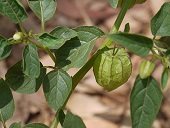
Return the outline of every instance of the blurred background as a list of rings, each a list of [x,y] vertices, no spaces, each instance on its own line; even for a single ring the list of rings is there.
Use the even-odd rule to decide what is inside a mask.
[[[117,89],[113,91],[108,93],[101,87],[96,83],[91,69],[84,78],[79,84],[75,91],[72,95],[66,107],[66,110],[70,110],[81,117],[88,128],[131,128],[131,123],[129,105],[129,97],[135,78],[138,73],[138,68],[142,58],[139,57],[130,53],[133,65],[133,71],[132,75],[127,83]],[[55,27],[60,26],[66,26],[72,28],[82,25],[96,25],[105,32],[109,32],[117,16],[119,9],[112,9],[107,0],[57,0],[58,7],[56,13],[52,19],[46,23],[46,31],[48,32]],[[8,125],[14,122],[18,122],[22,121],[23,125],[28,123],[35,122],[41,122],[49,125],[52,120],[55,113],[54,111],[50,109],[46,102],[41,88],[36,94],[28,95],[24,95],[13,92],[16,105],[16,109],[13,118],[8,121]],[[133,8],[129,10],[124,20],[120,29],[123,30],[126,23],[130,23],[131,28],[130,32],[144,35],[152,38],[150,27],[150,22],[151,18],[155,15],[160,8],[163,3],[170,0],[147,0],[147,2],[141,5],[137,5]],[[170,128],[170,83],[169,81],[164,93],[164,98],[160,110],[154,123],[152,128]],[[0,62],[0,76],[4,78],[7,69],[21,59],[23,45],[14,45],[12,53],[6,60]],[[41,25],[40,21],[29,8],[25,0],[21,0],[25,6],[28,13],[29,17],[23,24],[27,32],[33,30],[35,34],[41,32]],[[1,35],[7,38],[12,37],[16,30],[19,29],[18,25],[13,24],[9,19],[1,15],[0,16],[0,35]],[[40,60],[44,65],[53,65],[52,61],[43,51],[39,50],[39,54]],[[162,66],[160,65],[160,61],[156,61],[156,71],[152,74],[160,82],[161,75],[162,71]],[[96,42],[93,52],[99,47],[102,42],[102,38]],[[79,69],[72,69],[68,71],[70,75],[74,75]],[[1,123],[0,128],[2,128]]]

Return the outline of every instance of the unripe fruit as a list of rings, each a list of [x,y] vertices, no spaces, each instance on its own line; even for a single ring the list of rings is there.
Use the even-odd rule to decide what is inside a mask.
[[[109,50],[105,51],[97,57],[94,63],[93,68],[94,73],[97,83],[105,88],[106,90],[111,91],[117,88],[126,82],[129,78],[131,74],[132,70],[132,66],[131,61],[128,54],[127,53],[124,48],[117,48],[113,49],[114,48],[110,49],[107,49]]]
[[[155,66],[156,65],[152,62],[147,60],[143,60],[145,61],[142,61],[140,65],[140,69],[139,74],[142,79],[144,79],[150,76],[154,70]]]
[[[13,35],[13,39],[17,41],[21,40],[23,37],[23,33],[21,32],[17,32]]]

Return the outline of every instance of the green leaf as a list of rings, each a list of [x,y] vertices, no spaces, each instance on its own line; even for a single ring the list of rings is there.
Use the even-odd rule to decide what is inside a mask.
[[[24,20],[28,17],[23,5],[22,4],[20,1],[21,0],[1,0],[0,5],[0,13],[1,13],[11,19],[14,23],[18,23]]]
[[[65,118],[63,126],[63,128],[86,128],[86,127],[82,120],[79,116],[75,115],[74,115],[69,111],[68,111]]]
[[[54,36],[47,33],[44,33],[37,38],[38,40],[39,41],[45,46],[51,49],[57,49],[61,47],[65,42],[65,40],[60,38],[54,37]]]
[[[169,49],[170,47],[170,36],[163,36],[165,37],[161,37],[159,40],[155,39],[153,40],[155,45],[160,48],[167,49]]]
[[[63,107],[63,106],[65,103],[71,91],[72,87],[72,80],[70,76],[65,71],[61,69],[57,70],[54,70],[48,73],[45,78],[43,84],[43,88],[46,99],[48,103],[51,107],[57,111],[59,108]]]
[[[55,2],[57,1],[51,0],[40,0],[34,1],[36,0],[32,1],[34,0],[27,0],[29,5],[29,6],[38,18],[43,22],[45,22],[52,18],[56,10],[57,3]]]
[[[130,24],[128,23],[125,25],[124,32],[128,33],[130,30]]]
[[[153,43],[151,39],[143,36],[139,35],[124,33],[115,33],[117,34],[112,34],[108,35],[109,38],[115,42],[123,46],[136,54],[142,57],[147,57],[147,56],[149,52],[152,48],[153,47]]]
[[[83,66],[87,59],[95,43],[96,39],[104,34],[101,30],[96,27],[92,26],[82,26],[84,27],[79,27],[73,30],[77,31],[77,37],[73,38],[65,43],[64,45],[55,52],[55,55],[57,59],[56,66],[59,67],[63,67],[64,70],[68,70],[70,68],[78,68],[82,66]]]
[[[156,15],[152,18],[151,23],[151,30],[153,35],[156,36],[170,36],[170,2],[167,2],[163,4],[161,8]]]
[[[65,41],[63,42],[65,42],[71,39],[72,38],[76,37],[77,36],[77,32],[73,30],[63,26],[59,27],[58,27],[51,31],[50,34],[51,35],[52,35],[57,38],[59,38],[63,40]]]
[[[141,79],[138,75],[135,81],[134,86],[131,93],[130,98],[131,120],[132,118],[132,128],[150,128],[154,120],[155,119],[159,109],[162,101],[163,95],[159,87],[159,85],[153,77],[151,76],[146,79]]]
[[[164,90],[167,84],[169,76],[169,72],[167,67],[165,67],[162,73],[161,80],[162,90]]]
[[[61,47],[64,43],[72,38],[76,37],[77,36],[77,32],[73,30],[66,27],[57,27],[48,34],[49,33],[44,33],[42,34],[38,37],[35,38],[40,41],[43,45],[51,49],[57,49]]]
[[[11,54],[12,46],[13,45],[8,45],[8,41],[6,39],[1,36],[0,37],[0,61],[1,61],[7,57]]]
[[[122,5],[123,7],[126,2],[125,0],[109,0],[109,2],[113,8],[120,7],[122,8]],[[130,7],[129,8],[133,7],[135,4],[141,4],[145,2],[147,0],[131,0],[129,4]]]
[[[161,47],[164,48],[169,49],[170,47],[170,36],[163,36],[165,37],[161,37],[158,42],[159,42],[166,46],[167,47]]]
[[[63,127],[63,123],[65,118],[65,113],[63,111],[64,108],[62,107],[60,107],[57,111],[55,115],[55,119],[57,119],[50,124],[50,128],[58,127],[56,126],[56,122],[61,124],[62,128]]]
[[[81,41],[90,41],[104,35],[105,34],[102,30],[95,26],[81,26],[74,29],[76,31],[79,38],[83,40]],[[88,35],[83,35],[86,34]],[[87,38],[84,38],[85,37]]]
[[[117,8],[119,1],[120,0],[109,0],[110,5],[114,8]]]
[[[24,128],[49,128],[49,127],[43,124],[39,123],[31,123],[33,124],[29,124],[23,127]]]
[[[65,114],[63,110],[61,109],[59,112],[59,116],[58,116],[60,124],[61,124],[62,127],[65,119]]]
[[[40,76],[37,78],[31,78],[23,73],[22,66],[22,61],[17,62],[16,64],[9,68],[5,76],[6,77],[6,81],[10,87],[12,89],[17,92],[27,94],[31,94],[37,92],[41,85],[44,79],[46,73],[46,69],[44,68],[42,68],[42,63],[41,65]]]
[[[11,90],[10,89],[5,81],[1,78],[0,79],[0,120],[4,125],[5,123],[5,122],[13,116],[14,110],[15,108],[14,101]]]
[[[22,128],[21,123],[20,121],[19,123],[15,123],[11,124],[9,128]]]
[[[31,43],[24,48],[22,59],[23,61],[23,70],[24,74],[32,78],[38,78],[40,74],[40,64],[38,55],[36,45]]]
[[[165,54],[169,59],[170,57],[170,48],[166,50],[168,51],[165,52]],[[168,62],[169,64],[169,61]]]

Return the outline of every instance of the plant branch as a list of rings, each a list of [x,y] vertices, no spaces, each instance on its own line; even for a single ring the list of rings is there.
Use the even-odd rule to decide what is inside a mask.
[[[6,124],[3,124],[4,128],[7,128]]]
[[[73,79],[73,89],[74,89],[84,76],[90,69],[92,67],[95,60],[97,56],[96,54],[98,53],[99,52],[95,53],[83,67],[74,75],[72,79]],[[126,0],[126,2],[122,8],[112,28],[110,32],[109,33],[111,34],[116,33],[119,29],[122,22],[128,9],[130,4],[129,3],[133,0]],[[110,46],[112,44],[112,40],[111,40],[108,38],[107,37],[103,43],[103,45],[101,45],[99,49],[101,49],[105,47],[106,46]]]
[[[42,32],[46,31],[45,30],[45,23],[43,21],[41,24]]]
[[[51,66],[44,66],[42,67],[47,68],[54,69],[54,70],[58,68]]]
[[[112,27],[111,31],[108,33],[111,34],[118,32],[118,31],[123,20],[127,11],[129,8],[130,4],[129,3],[133,0],[126,0],[126,1],[119,14],[113,26]],[[103,46],[102,44],[100,48],[102,48],[106,46],[110,46],[111,45],[113,41],[108,38],[107,37],[103,43]]]
[[[7,128],[7,127],[4,120],[1,112],[0,113],[0,117],[2,120],[1,119],[3,127],[6,128]]]
[[[55,57],[48,47],[44,47],[44,46],[35,42],[28,39],[28,41],[32,42],[33,43],[39,48],[43,50],[50,56],[54,63],[56,63],[56,58]]]
[[[42,32],[46,31],[45,30],[44,15],[43,10],[43,6],[41,1],[40,0],[41,13],[41,24]]]
[[[57,112],[52,122],[49,127],[50,128],[57,128],[59,122],[58,117],[58,112]]]
[[[49,55],[53,61],[55,64],[56,62],[56,58],[55,57],[48,47],[44,47],[44,49]]]
[[[19,20],[18,24],[21,30],[24,35],[27,35],[25,30],[21,22]]]
[[[94,63],[96,58],[100,52],[98,50],[88,61],[73,77],[72,78],[73,83],[72,84],[72,89],[64,105],[63,104],[63,109],[66,104],[72,93],[78,84],[89,70],[90,70]],[[110,34],[115,33],[119,30],[121,24],[127,11],[129,7],[129,2],[130,4],[131,0],[126,0],[126,3],[124,5],[126,6],[123,6],[115,22],[115,23],[112,28],[110,32]],[[107,37],[99,49],[100,50],[106,46],[108,46],[112,44],[112,41],[108,38]],[[58,123],[58,119],[55,118],[58,118],[57,113],[59,112],[57,112],[53,120],[52,124],[57,124],[53,126],[57,126],[55,127],[49,127],[52,128],[57,128]]]
[[[94,54],[84,66],[72,77],[72,82],[73,80],[72,87],[72,92],[74,90],[77,85],[81,80],[84,76],[90,69],[93,65],[96,58],[97,58],[98,54],[96,54],[98,53]]]
[[[4,121],[3,123],[2,123],[4,128],[8,128],[7,127],[5,123]]]

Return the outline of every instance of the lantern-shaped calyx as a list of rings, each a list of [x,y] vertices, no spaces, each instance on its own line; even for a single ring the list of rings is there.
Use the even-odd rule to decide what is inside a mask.
[[[128,54],[124,48],[112,48],[105,51],[97,57],[93,66],[93,69],[96,80],[99,85],[103,86],[106,90],[111,91],[117,88],[126,82],[129,78],[131,74],[132,70],[132,64],[130,58]]]

